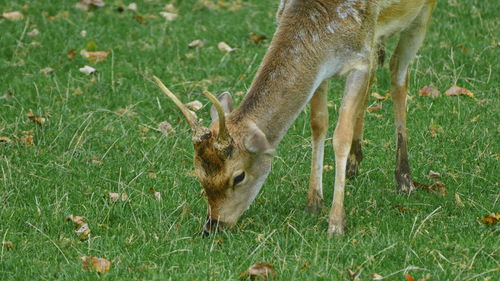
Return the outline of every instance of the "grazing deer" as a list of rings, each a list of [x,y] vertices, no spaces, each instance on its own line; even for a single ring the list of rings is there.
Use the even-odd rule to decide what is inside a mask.
[[[332,208],[330,212],[328,234],[345,234],[344,192],[346,177],[356,176],[362,157],[361,147],[364,118],[369,88],[377,65],[377,56],[386,39],[399,32],[400,38],[390,63],[392,92],[396,130],[397,146],[395,178],[400,191],[406,193],[414,192],[407,154],[406,103],[408,79],[408,66],[422,44],[436,0],[281,0],[277,15],[278,25],[277,30],[249,91],[239,107],[233,110],[231,96],[227,93],[216,98],[208,92],[204,93],[213,104],[211,114],[213,122],[209,129],[200,125],[192,113],[154,76],[156,82],[181,110],[193,131],[192,139],[195,152],[194,163],[197,175],[208,197],[208,217],[204,228],[206,234],[222,226],[231,227],[254,200],[270,171],[273,153],[286,132],[307,103],[311,102],[312,152],[312,163],[308,197],[308,208],[313,211],[321,208],[323,203],[322,174],[325,137],[328,129],[327,80],[333,76],[346,75],[347,79],[337,125],[333,137],[336,170]]]

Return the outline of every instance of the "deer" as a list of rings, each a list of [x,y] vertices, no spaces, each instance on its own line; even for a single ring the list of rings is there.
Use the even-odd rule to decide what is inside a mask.
[[[395,179],[398,190],[403,194],[410,194],[415,191],[408,159],[406,116],[406,102],[408,90],[408,68],[422,44],[435,6],[435,0],[280,0],[277,15],[277,28],[273,37],[248,91],[238,107],[234,109],[231,95],[226,92],[217,97],[207,91],[202,92],[213,105],[210,111],[212,122],[209,127],[202,126],[193,113],[154,75],[154,81],[182,112],[192,130],[192,140],[194,148],[194,164],[196,175],[204,189],[207,198],[208,212],[203,229],[205,235],[230,228],[235,225],[240,217],[256,198],[270,172],[277,147],[292,124],[309,102],[311,115],[310,120],[312,145],[311,170],[307,198],[307,209],[314,213],[322,209],[324,203],[322,182],[325,140],[327,135],[329,114],[327,104],[328,79],[336,77],[346,77],[345,87],[332,140],[335,157],[335,175],[333,201],[328,220],[327,235],[343,235],[346,231],[346,218],[344,204],[346,180],[358,175],[360,164],[363,158],[362,147],[364,120],[371,84],[382,53],[385,40],[399,33],[399,40],[390,60],[390,77],[396,133],[396,158]]]

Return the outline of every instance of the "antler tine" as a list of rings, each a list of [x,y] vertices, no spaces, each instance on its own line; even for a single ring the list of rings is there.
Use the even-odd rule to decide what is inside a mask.
[[[225,144],[229,143],[230,139],[230,138],[226,125],[225,117],[225,113],[223,107],[219,101],[214,95],[207,91],[203,91],[203,93],[213,104],[218,114],[219,126],[218,142],[221,144]]]
[[[153,77],[153,78],[159,88],[174,102],[181,111],[186,118],[189,125],[193,130],[195,132],[197,132],[201,127],[201,126],[189,109],[164,85],[158,77],[154,76]]]

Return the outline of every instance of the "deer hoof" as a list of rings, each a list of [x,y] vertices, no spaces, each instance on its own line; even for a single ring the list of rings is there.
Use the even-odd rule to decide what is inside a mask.
[[[346,171],[346,176],[348,179],[352,179],[358,176],[359,172],[359,165],[360,163],[357,159],[349,157],[347,162]]]
[[[404,173],[398,174],[397,172],[396,177],[397,185],[399,192],[403,193],[404,194],[410,194],[416,191],[415,185],[413,183],[411,175],[408,173]]]
[[[342,236],[345,234],[346,230],[344,223],[330,223],[328,230],[328,236],[332,237],[333,236]]]
[[[306,211],[312,214],[316,214],[321,212],[323,205],[323,199],[319,197],[313,197],[308,200],[308,204],[306,207]]]

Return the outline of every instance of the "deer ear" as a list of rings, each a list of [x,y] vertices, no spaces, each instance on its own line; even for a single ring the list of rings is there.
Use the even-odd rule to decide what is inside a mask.
[[[233,104],[231,95],[229,92],[225,92],[220,95],[217,98],[221,104],[224,110],[225,114],[226,114],[230,113],[233,109]],[[216,108],[212,105],[210,112],[211,118],[213,123],[219,119],[218,114]]]
[[[248,134],[245,138],[244,144],[247,150],[252,153],[260,153],[265,154],[269,156],[275,156],[275,150],[269,143],[265,134],[254,124],[252,124],[249,129]]]

